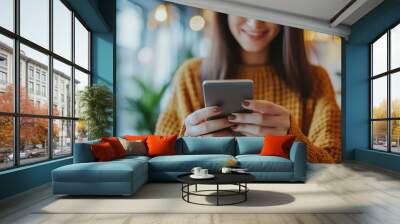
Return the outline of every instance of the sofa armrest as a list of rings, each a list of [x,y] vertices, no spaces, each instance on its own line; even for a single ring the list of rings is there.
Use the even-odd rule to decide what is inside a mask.
[[[96,160],[91,150],[91,146],[92,144],[96,144],[98,142],[92,141],[91,142],[77,143],[74,145],[73,162],[74,163],[78,163],[95,162]]]
[[[295,181],[305,181],[306,177],[307,161],[306,162],[307,157],[307,153],[306,146],[303,142],[297,141],[295,141],[292,146],[290,152],[290,159],[293,163],[293,177]]]

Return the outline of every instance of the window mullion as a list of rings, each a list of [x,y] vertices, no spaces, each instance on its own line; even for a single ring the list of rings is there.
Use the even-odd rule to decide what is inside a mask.
[[[387,76],[387,82],[388,88],[387,86],[388,93],[387,91],[388,102],[387,106],[388,114],[388,118],[390,118],[392,117],[391,108],[391,75],[390,72]],[[387,71],[391,70],[390,69],[390,65],[391,57],[390,59],[391,45],[391,33],[390,28],[387,33],[388,38],[387,39]],[[391,125],[392,121],[388,121],[388,128],[387,126],[388,134],[388,152],[391,152],[391,147],[392,143],[391,136]]]
[[[14,70],[13,68],[14,74],[14,112],[18,114],[20,111],[20,107],[19,103],[20,99],[20,46],[19,39],[15,37],[14,42]],[[13,131],[14,131],[13,137],[14,141],[14,166],[20,166],[20,155],[19,151],[20,147],[20,118],[14,115],[14,127]],[[14,30],[18,36],[20,32],[20,19],[19,15],[20,9],[20,0],[14,0]]]
[[[53,121],[52,117],[53,115],[53,96],[52,98],[53,92],[52,94],[53,86],[53,59],[52,55],[49,55],[49,62],[48,81],[49,85],[48,86],[48,93],[49,91],[48,98],[49,109],[48,112],[50,117],[48,121],[48,145],[49,159],[53,159]],[[53,0],[49,0],[49,48],[50,52],[53,52]]]
[[[71,48],[72,62],[73,66],[70,68],[72,69],[71,74],[71,85],[72,97],[71,114],[72,112],[71,117],[75,118],[75,19],[74,21],[75,16],[75,12],[73,11],[72,10],[71,21],[72,25],[72,29],[71,36],[72,34],[71,42],[72,50]],[[73,122],[72,120],[71,140],[71,145],[72,155],[74,154],[75,136],[75,132],[76,120],[74,120]]]
[[[369,138],[370,149],[373,149],[373,140],[374,142],[373,133],[373,120],[372,122],[373,116],[373,82],[372,75],[373,77],[372,71],[373,73],[373,50],[372,43],[369,47],[370,56],[369,59],[370,64],[369,69],[369,83],[370,87],[369,96],[369,118],[370,116],[369,129],[370,133]]]

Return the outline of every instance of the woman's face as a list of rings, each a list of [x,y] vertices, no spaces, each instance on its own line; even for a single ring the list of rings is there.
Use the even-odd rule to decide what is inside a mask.
[[[280,30],[280,26],[276,24],[238,16],[228,15],[229,28],[234,37],[239,44],[243,50],[250,52],[261,52],[268,48],[269,45],[272,41],[278,34]]]

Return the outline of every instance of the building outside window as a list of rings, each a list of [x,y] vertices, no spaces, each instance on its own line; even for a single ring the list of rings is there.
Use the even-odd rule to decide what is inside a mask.
[[[41,94],[40,89],[40,84],[36,84],[36,95],[40,95]]]
[[[0,54],[0,91],[4,92],[6,90],[7,82],[7,62],[7,56],[3,54]]]
[[[6,55],[0,54],[0,67],[7,67],[7,59]]]
[[[28,75],[29,73],[29,79],[33,80],[34,78],[34,74],[33,67],[31,66],[29,66]]]
[[[3,87],[4,86],[7,84],[7,76],[6,72],[2,71],[0,71],[0,83]]]
[[[86,127],[79,120],[79,114],[75,113],[71,106],[66,107],[79,101],[79,90],[68,88],[61,89],[57,81],[62,80],[66,86],[81,85],[89,86],[89,82],[82,83],[81,78],[82,74],[88,81],[91,74],[90,67],[90,33],[86,25],[80,20],[78,16],[66,2],[61,0],[36,0],[34,1],[19,1],[19,7],[7,13],[14,20],[19,21],[15,30],[4,31],[0,28],[0,83],[4,83],[11,88],[0,90],[0,121],[2,125],[0,132],[0,170],[8,169],[61,157],[72,155],[74,141],[87,140]],[[17,89],[14,80],[14,70],[16,62],[12,59],[19,55],[19,71],[17,75],[20,85]],[[60,93],[70,97],[65,98],[61,106],[56,104]],[[6,9],[14,9],[14,1],[7,1],[1,6],[10,4]],[[53,79],[53,89],[50,89],[50,78]],[[13,111],[15,105],[19,108],[19,112]],[[79,78],[74,77],[79,71]],[[21,91],[16,95],[14,91]],[[53,105],[49,104],[53,98]],[[32,132],[39,133],[33,136]],[[75,55],[74,61],[71,55]],[[14,95],[20,96],[14,99]],[[53,70],[53,74],[48,73]]]
[[[29,94],[33,94],[34,92],[34,85],[32,81],[29,81],[28,84],[28,88]]]
[[[44,96],[45,98],[46,94],[46,86],[43,86],[42,84],[42,90],[41,88],[42,92],[42,96]]]

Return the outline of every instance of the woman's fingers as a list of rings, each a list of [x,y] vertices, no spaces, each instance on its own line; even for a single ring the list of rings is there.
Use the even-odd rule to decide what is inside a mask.
[[[289,111],[285,108],[279,105],[273,103],[269,101],[263,100],[244,100],[242,104],[243,108],[257,112],[266,114],[273,115],[289,114]]]
[[[285,130],[278,128],[274,128],[266,127],[258,125],[250,124],[238,124],[230,128],[236,132],[239,132],[247,136],[256,136],[275,135],[285,135],[287,134],[287,130]]]
[[[230,127],[235,124],[230,123],[226,118],[219,118],[221,119],[209,120],[205,121],[197,125],[189,126],[186,127],[186,133],[184,134],[191,136],[198,136],[203,135],[217,131],[223,129]]]
[[[214,107],[206,107],[193,112],[185,119],[185,122],[186,126],[192,126],[197,125],[205,121],[209,118],[216,115],[220,114],[222,111],[222,109],[221,108],[217,106],[212,106]]]
[[[290,127],[290,122],[289,118],[288,120],[286,115],[270,115],[259,113],[232,113],[234,114],[228,116],[228,120],[231,122],[236,123],[240,123],[255,124],[270,127]]]

